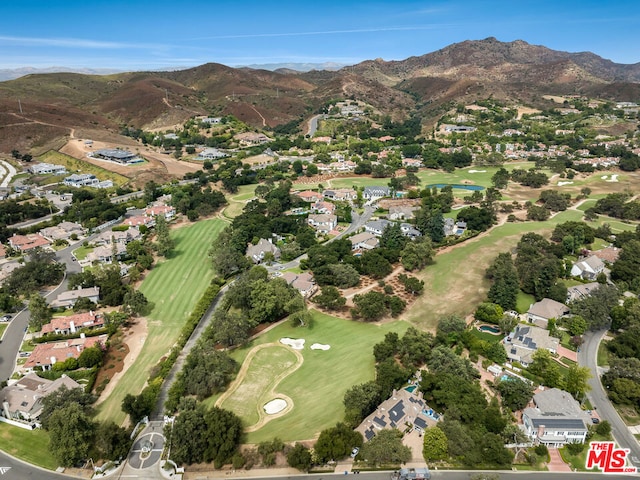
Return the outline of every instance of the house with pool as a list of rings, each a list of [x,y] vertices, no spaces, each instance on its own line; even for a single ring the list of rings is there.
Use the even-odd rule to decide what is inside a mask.
[[[559,343],[558,339],[549,335],[549,331],[539,327],[530,325],[519,324],[512,333],[507,336],[504,341],[505,349],[509,360],[517,362],[526,367],[531,364],[535,352],[539,349],[545,349],[549,351],[553,354],[557,353]]]
[[[442,417],[428,406],[417,385],[410,385],[405,388],[398,390],[393,390],[391,397],[382,402],[373,413],[366,417],[355,430],[361,433],[366,442],[372,439],[380,430],[393,428],[405,432],[410,428],[422,432],[427,428],[435,425]]]

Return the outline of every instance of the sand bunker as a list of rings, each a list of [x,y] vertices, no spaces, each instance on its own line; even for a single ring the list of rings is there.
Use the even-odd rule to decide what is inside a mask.
[[[618,182],[618,176],[617,174],[613,174],[610,179],[606,180],[608,182]]]
[[[294,339],[288,338],[284,337],[286,338],[282,338],[278,341],[283,344],[289,346],[294,349],[297,350],[302,350],[304,347],[305,339]]]
[[[575,183],[572,181],[560,181],[562,182],[558,182],[557,185],[560,186],[569,185]]]
[[[313,350],[325,350],[325,351],[330,349],[330,345],[325,344],[313,343],[310,348]]]
[[[476,170],[472,169],[467,172],[469,173],[486,173],[486,170]]]
[[[278,413],[284,410],[287,406],[287,402],[282,399],[277,398],[272,400],[264,405],[263,408],[266,414],[271,415]]]
[[[601,179],[605,180],[608,179],[608,175],[603,175],[605,176],[601,176]]]

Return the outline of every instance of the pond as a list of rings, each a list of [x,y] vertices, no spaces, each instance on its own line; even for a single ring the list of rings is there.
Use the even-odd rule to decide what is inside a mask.
[[[485,186],[475,185],[453,184],[445,184],[439,183],[441,184],[431,184],[426,186],[426,188],[431,188],[435,187],[439,189],[441,189],[447,186],[450,186],[455,189],[460,189],[474,191],[480,191],[485,189]]]

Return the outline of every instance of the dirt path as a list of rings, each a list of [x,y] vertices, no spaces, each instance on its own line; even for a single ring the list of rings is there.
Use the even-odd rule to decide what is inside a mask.
[[[262,126],[265,127],[267,126],[267,123],[265,118],[253,105],[249,105],[250,108],[261,118],[262,122]]]
[[[126,332],[122,342],[127,345],[129,352],[124,359],[124,364],[122,370],[114,374],[105,388],[101,393],[96,403],[96,406],[107,399],[126,371],[133,365],[141,351],[147,337],[147,322],[146,318],[139,318],[130,326]]]
[[[304,359],[300,351],[290,348],[289,350],[296,356],[297,360],[296,364],[282,372],[273,380],[271,389],[267,392],[267,396],[280,398],[286,401],[287,405],[285,409],[275,414],[267,415],[259,404],[257,405],[260,421],[244,429],[247,432],[252,432],[259,429],[271,420],[282,416],[290,412],[293,408],[294,404],[292,399],[285,394],[274,391],[282,380],[297,370],[302,364]],[[249,352],[243,362],[242,366],[235,379],[227,389],[218,399],[215,404],[217,407],[221,407],[224,402],[238,389],[244,380],[253,359],[258,352],[266,348],[275,347],[288,348],[282,344],[274,342],[256,346]]]

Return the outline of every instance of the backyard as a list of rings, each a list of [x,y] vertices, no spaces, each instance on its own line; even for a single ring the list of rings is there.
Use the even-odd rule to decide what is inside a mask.
[[[145,385],[150,369],[168,352],[175,342],[188,315],[207,287],[214,275],[208,257],[208,251],[213,240],[228,223],[221,220],[214,219],[201,221],[194,224],[173,230],[171,234],[176,246],[170,258],[158,263],[143,281],[139,289],[154,306],[147,319],[148,335],[138,357],[131,368],[127,370],[107,399],[99,405],[98,418],[102,420],[110,419],[121,425],[125,419],[125,415],[121,410],[121,402],[127,393],[138,394]]]

